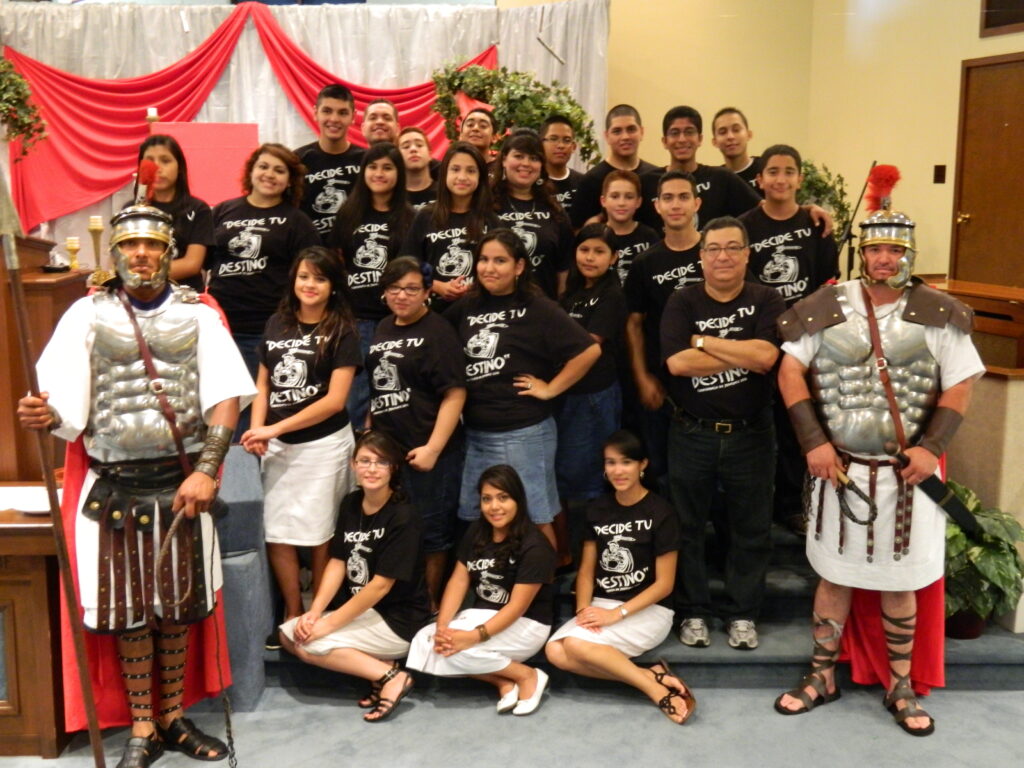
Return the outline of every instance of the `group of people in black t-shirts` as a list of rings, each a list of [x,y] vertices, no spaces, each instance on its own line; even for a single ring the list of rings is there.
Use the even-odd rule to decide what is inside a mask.
[[[295,151],[270,142],[252,152],[242,174],[243,196],[210,207],[190,195],[185,157],[173,137],[153,135],[142,144],[139,157],[157,163],[152,203],[173,216],[178,252],[170,277],[207,290],[219,303],[260,393],[235,438],[262,461],[268,557],[285,605],[279,642],[302,660],[371,681],[363,706],[369,723],[386,719],[415,684],[410,670],[476,677],[498,688],[497,712],[527,715],[537,709],[548,683],[544,670],[525,664],[543,648],[551,664],[578,674],[623,681],[643,691],[673,722],[685,723],[697,707],[693,694],[663,660],[644,668],[630,660],[660,645],[675,626],[684,644],[708,645],[707,621],[722,615],[733,647],[755,648],[778,442],[781,511],[798,515],[802,461],[775,426],[765,344],[777,350],[773,321],[782,309],[838,274],[828,214],[796,204],[801,158],[794,148],[779,144],[750,159],[746,117],[731,107],[715,115],[713,141],[727,160],[723,168],[697,164],[702,116],[689,106],[668,110],[662,129],[670,163],[660,168],[638,159],[643,127],[635,108],[619,105],[606,116],[607,158],[583,175],[567,167],[576,147],[572,122],[553,114],[538,131],[517,128],[493,151],[499,128],[488,109],[470,110],[439,164],[432,160],[425,132],[401,125],[396,108],[384,99],[367,105],[361,125],[370,147],[358,149],[347,138],[357,110],[348,89],[332,84],[320,91],[314,110],[319,138]],[[712,609],[704,563],[704,526],[715,508],[729,533],[725,603]],[[551,634],[554,570],[574,559],[576,616]],[[724,265],[763,285],[724,300],[702,288],[701,276]],[[305,609],[300,591],[300,548],[310,548],[313,599]],[[750,357],[725,351],[719,340],[750,340]],[[725,474],[718,459],[742,443]],[[706,462],[694,460],[693,450],[717,454]]]

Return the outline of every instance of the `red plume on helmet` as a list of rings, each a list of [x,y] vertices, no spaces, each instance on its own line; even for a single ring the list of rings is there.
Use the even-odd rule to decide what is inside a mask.
[[[876,165],[869,174],[868,187],[865,197],[865,207],[867,211],[872,212],[882,209],[889,210],[891,203],[891,192],[901,178],[898,168],[892,165]]]
[[[157,166],[154,161],[147,159],[143,159],[139,165],[137,181],[140,197],[144,197],[145,201],[148,203],[152,201],[154,193],[153,184],[155,181],[157,173]]]

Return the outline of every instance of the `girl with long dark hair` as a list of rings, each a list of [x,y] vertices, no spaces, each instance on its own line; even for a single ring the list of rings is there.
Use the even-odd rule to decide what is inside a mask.
[[[400,246],[412,221],[413,213],[407,198],[404,164],[399,151],[393,143],[383,141],[371,145],[365,153],[361,170],[346,201],[337,214],[330,244],[339,250],[345,264],[363,356],[367,354],[377,323],[387,315],[387,309],[381,300],[380,278],[388,262],[399,254]],[[364,373],[358,375],[349,398],[348,407],[357,430],[365,426],[369,393],[367,379]]]
[[[476,254],[476,280],[467,295],[454,304],[445,316],[457,329],[465,354],[467,398],[463,416],[466,429],[466,457],[459,515],[465,521],[479,517],[478,500],[472,490],[475,480],[485,468],[501,463],[513,466],[526,483],[531,518],[554,544],[552,520],[560,509],[555,477],[556,430],[550,401],[576,383],[600,356],[600,346],[554,302],[541,294],[532,284],[527,254],[521,239],[511,230],[500,228],[484,234]]]
[[[548,297],[554,299],[563,292],[572,254],[573,236],[568,218],[554,196],[554,189],[546,177],[543,147],[535,132],[523,130],[508,137],[502,145],[499,170],[492,189],[495,209],[502,225],[511,228],[523,240],[536,282]]]
[[[377,431],[368,431],[358,439],[352,463],[359,487],[343,499],[324,577],[307,612],[281,625],[283,647],[307,663],[372,681],[370,693],[359,702],[360,707],[371,710],[362,718],[368,722],[378,722],[388,718],[415,683],[412,676],[401,668],[397,660],[407,655],[410,641],[427,620],[429,612],[423,573],[420,525],[416,511],[408,502],[399,484],[403,460],[402,450],[390,438]],[[325,610],[340,590],[342,603],[336,611]]]
[[[630,660],[661,644],[671,631],[673,612],[666,604],[672,594],[679,546],[679,525],[672,505],[646,489],[640,482],[648,462],[641,440],[628,431],[618,431],[605,440],[603,451],[605,474],[615,492],[594,502],[587,511],[585,540],[575,588],[576,615],[557,630],[546,645],[546,656],[557,667],[581,675],[622,681],[644,692],[670,720],[683,725],[695,711],[696,701],[686,684],[661,660],[649,668],[639,667]]]
[[[344,289],[345,272],[336,254],[320,245],[301,250],[288,277],[292,288],[282,301],[278,312],[268,321],[259,351],[260,363],[257,378],[258,396],[253,405],[251,426],[240,439],[247,451],[260,456],[264,491],[264,525],[269,561],[284,600],[284,618],[289,619],[302,613],[297,546],[312,547],[313,591],[319,587],[328,556],[328,543],[334,531],[338,505],[352,485],[349,466],[354,440],[345,405],[353,377],[362,363],[354,322]]]
[[[475,487],[482,517],[468,529],[459,547],[457,564],[444,592],[436,624],[421,629],[412,642],[407,662],[409,667],[440,676],[470,676],[495,686],[499,692],[498,713],[532,714],[539,705],[548,681],[547,674],[522,663],[540,650],[550,631],[555,551],[529,519],[527,495],[519,475],[508,464],[486,468]],[[468,591],[473,593],[471,608],[460,610]]]
[[[487,165],[474,145],[459,141],[450,145],[439,167],[438,176],[437,201],[417,213],[402,250],[404,255],[413,255],[433,267],[432,300],[431,307],[441,313],[455,300],[465,294],[472,282],[473,266],[473,249],[485,232],[496,227],[499,223],[493,209],[487,179]]]
[[[156,164],[157,174],[151,187],[152,197],[149,204],[171,215],[177,253],[170,267],[169,277],[200,292],[204,291],[204,282],[201,272],[208,249],[214,243],[212,213],[209,204],[191,194],[189,185],[187,163],[179,143],[171,135],[155,134],[145,139],[139,147],[138,162],[148,160]],[[132,199],[137,199],[137,188]]]

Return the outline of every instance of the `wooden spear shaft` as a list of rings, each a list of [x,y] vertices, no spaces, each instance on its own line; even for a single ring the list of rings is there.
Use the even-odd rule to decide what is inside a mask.
[[[59,571],[63,588],[63,595],[69,617],[80,684],[87,717],[89,736],[96,768],[105,768],[103,746],[89,673],[84,634],[84,627],[77,600],[71,571],[66,538],[57,492],[49,435],[45,431],[33,430],[48,496]],[[30,390],[33,396],[39,397],[39,386],[33,358],[29,324],[14,235],[5,232],[2,237],[21,354]]]

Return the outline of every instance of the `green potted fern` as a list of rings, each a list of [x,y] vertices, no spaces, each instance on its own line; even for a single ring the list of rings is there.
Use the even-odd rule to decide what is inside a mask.
[[[983,531],[979,538],[969,538],[955,521],[947,520],[945,566],[946,636],[967,639],[979,636],[990,616],[1009,612],[1017,606],[1024,588],[1024,561],[1017,546],[1024,542],[1024,529],[1012,515],[995,508],[986,508],[973,490],[953,481],[947,484],[977,519]]]

